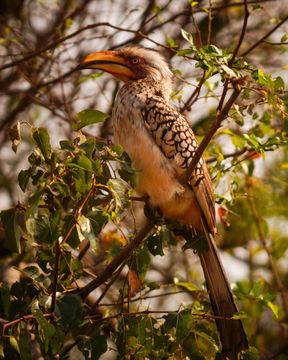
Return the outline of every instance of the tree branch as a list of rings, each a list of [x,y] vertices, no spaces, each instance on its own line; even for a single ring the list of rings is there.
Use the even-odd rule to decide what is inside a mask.
[[[120,251],[119,255],[114,258],[112,262],[108,264],[104,271],[96,278],[79,290],[79,295],[84,299],[94,290],[102,284],[109,278],[110,278],[115,270],[120,266],[122,262],[126,260],[134,250],[136,250],[141,243],[151,230],[153,226],[153,222],[148,219],[145,225],[135,237],[132,241],[131,241]]]
[[[224,88],[220,102],[218,107],[218,111],[217,115],[216,120],[212,125],[197,149],[195,154],[191,161],[187,170],[181,180],[183,184],[186,184],[189,180],[194,170],[204,151],[208,145],[214,135],[218,129],[221,125],[222,121],[228,116],[228,113],[232,106],[235,101],[239,95],[242,89],[239,82],[243,79],[235,79],[234,82],[234,89],[230,97],[224,107],[222,108],[223,104],[223,100],[225,97],[227,89],[228,80],[225,81]]]
[[[249,1],[245,0],[244,3],[245,14],[244,17],[243,24],[241,32],[238,43],[235,49],[234,50],[232,57],[229,62],[229,65],[232,65],[238,53],[242,43],[244,39],[247,28],[248,20],[249,17],[248,2]]]

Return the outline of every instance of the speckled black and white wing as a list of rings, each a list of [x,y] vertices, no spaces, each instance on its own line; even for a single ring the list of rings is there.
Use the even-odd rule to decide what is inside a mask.
[[[193,157],[198,147],[198,143],[192,130],[186,119],[175,109],[161,97],[155,96],[146,98],[146,106],[143,108],[142,113],[146,127],[165,156],[172,162],[175,169],[179,176],[186,172]],[[209,229],[213,232],[215,228],[215,207],[212,186],[210,177],[203,159],[201,157],[190,179],[189,183],[193,190],[206,219]]]

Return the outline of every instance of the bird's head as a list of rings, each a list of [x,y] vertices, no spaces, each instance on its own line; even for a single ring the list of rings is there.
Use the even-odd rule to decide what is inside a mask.
[[[98,69],[109,73],[121,80],[126,82],[129,81],[133,81],[146,78],[156,82],[165,82],[171,86],[171,82],[172,74],[166,61],[162,55],[155,50],[139,47],[128,47],[115,51],[107,51],[97,52],[90,54],[78,65],[77,69]]]

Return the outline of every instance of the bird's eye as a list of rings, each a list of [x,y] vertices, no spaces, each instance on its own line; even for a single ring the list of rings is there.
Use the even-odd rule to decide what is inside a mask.
[[[131,57],[130,62],[131,64],[136,65],[140,63],[140,59],[136,57],[132,58]]]

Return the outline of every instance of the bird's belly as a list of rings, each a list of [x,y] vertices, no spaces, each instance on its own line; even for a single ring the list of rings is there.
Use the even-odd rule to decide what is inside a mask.
[[[193,192],[188,186],[184,186],[179,183],[176,172],[170,160],[165,157],[159,148],[149,136],[145,132],[138,129],[131,135],[131,127],[129,136],[125,136],[116,137],[115,141],[123,147],[131,159],[133,167],[139,171],[139,182],[136,190],[139,195],[148,195],[151,206],[160,208],[165,218],[179,221],[184,224],[188,224],[193,226],[198,229],[201,229],[202,224],[200,216],[201,212],[198,205]],[[117,134],[124,134],[123,130]]]

